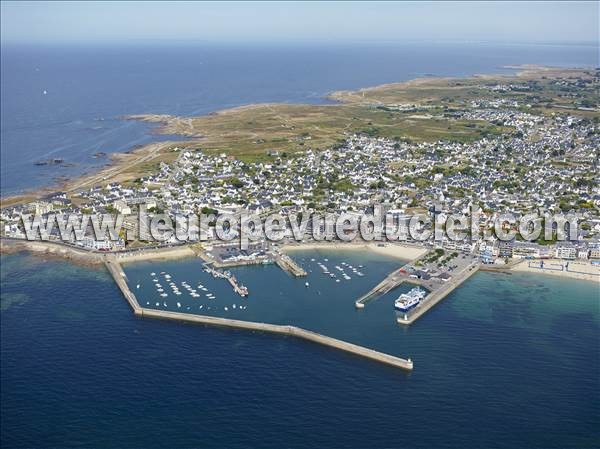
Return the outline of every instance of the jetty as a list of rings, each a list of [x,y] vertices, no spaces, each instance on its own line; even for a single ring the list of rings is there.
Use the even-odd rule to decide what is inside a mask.
[[[204,263],[203,265],[204,271],[210,274],[215,278],[227,278],[226,274],[222,271],[217,270],[212,267],[210,263]]]
[[[127,279],[126,275],[119,264],[113,256],[106,256],[104,261],[107,269],[112,276],[116,283],[136,315],[142,315],[142,309],[134,294],[129,288],[126,281]]]
[[[210,263],[204,263],[203,266],[205,271],[211,275],[216,278],[226,279],[231,285],[236,293],[243,297],[248,296],[248,289],[238,281],[236,277],[231,273],[227,271],[220,271],[213,268]]]
[[[152,309],[141,307],[137,299],[126,284],[127,277],[120,265],[113,257],[106,255],[104,264],[123,294],[136,316],[172,320],[183,322],[218,326],[266,332],[292,336],[333,348],[405,370],[410,371],[414,368],[411,358],[405,359],[387,354],[355,344],[350,343],[290,325],[279,325],[200,315]]]
[[[290,257],[287,255],[279,253],[275,253],[274,256],[275,263],[283,270],[291,274],[296,277],[302,277],[307,276],[307,272],[300,266]]]
[[[248,288],[238,282],[235,276],[231,275],[227,277],[228,282],[231,284],[235,292],[241,296],[244,297],[248,296]]]
[[[382,281],[355,301],[355,307],[362,310],[368,302],[382,295],[387,293],[405,283],[425,288],[428,292],[427,296],[423,299],[417,307],[401,317],[396,318],[399,324],[407,325],[411,324],[419,318],[453,291],[465,281],[478,271],[479,267],[479,263],[475,261],[464,267],[461,271],[454,273],[451,279],[444,281],[435,278],[424,280],[409,274],[405,267],[396,270],[391,273]]]
[[[397,317],[397,323],[405,325],[410,325],[445,298],[453,291],[479,270],[479,263],[472,263],[454,278],[440,285],[439,288],[433,289],[420,303],[417,307],[407,314]]]

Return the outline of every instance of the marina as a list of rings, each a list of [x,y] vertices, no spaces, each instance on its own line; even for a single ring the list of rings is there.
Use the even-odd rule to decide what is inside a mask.
[[[221,281],[227,279],[230,286],[241,285],[237,279],[243,276],[245,280],[254,279],[247,276],[251,272],[258,274],[267,271],[287,284],[302,286],[300,293],[322,303],[325,293],[319,285],[323,283],[337,289],[342,287],[317,271],[312,270],[312,266],[318,267],[317,262],[303,259],[296,262],[298,266],[306,267],[306,276],[318,276],[323,281],[300,282],[291,277],[274,265],[260,266],[247,266],[232,268],[230,272],[218,270],[195,259],[190,259],[186,262],[169,262],[165,265],[137,263],[123,270],[116,261],[107,261],[107,267],[137,316],[262,331],[291,336],[314,342],[409,371],[413,369],[412,359],[398,356],[358,344],[340,337],[327,335],[326,330],[317,331],[306,321],[307,328],[295,319],[274,322],[262,321],[260,317],[268,317],[260,310],[271,310],[278,316],[277,310],[270,309],[268,298],[252,299],[242,298],[242,303],[232,298],[240,292],[227,290]],[[346,274],[347,280],[341,275],[342,271],[354,274],[354,270],[366,270],[355,264],[340,261],[335,264],[341,269],[334,269],[348,288],[357,277]],[[152,296],[159,294],[157,284],[169,295],[155,301]],[[134,286],[141,284],[135,295],[127,286],[128,281]],[[177,290],[179,294],[175,303],[171,298]],[[279,309],[289,307],[290,303],[281,303]],[[192,278],[184,273],[196,273],[196,278]],[[211,296],[199,294],[206,290],[210,292]],[[189,267],[184,272],[176,267]],[[396,262],[388,261],[385,266]],[[152,270],[143,267],[151,267],[157,267]],[[323,260],[322,264],[330,263]]]

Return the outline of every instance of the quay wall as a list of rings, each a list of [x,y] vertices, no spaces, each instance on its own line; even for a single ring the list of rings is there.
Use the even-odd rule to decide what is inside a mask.
[[[408,315],[406,320],[402,318],[397,319],[397,323],[407,325],[411,324],[442,300],[469,278],[477,272],[479,268],[479,264],[475,263],[470,265],[455,279],[448,281],[448,283],[435,290],[429,294],[425,301],[423,301],[421,306],[417,307],[412,314]]]

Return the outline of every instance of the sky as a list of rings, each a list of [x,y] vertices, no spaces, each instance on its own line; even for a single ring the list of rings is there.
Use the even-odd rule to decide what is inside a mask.
[[[152,41],[269,42],[273,43],[314,41],[341,42],[455,41],[596,43],[599,39],[599,0],[583,2],[503,2],[499,1],[479,2],[216,2],[24,2],[4,1],[0,2],[1,22],[1,38],[3,43],[102,43]]]

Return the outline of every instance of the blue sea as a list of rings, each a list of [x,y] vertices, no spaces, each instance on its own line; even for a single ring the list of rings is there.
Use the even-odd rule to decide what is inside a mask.
[[[234,295],[226,284],[205,276],[197,259],[126,265],[130,283],[148,307],[208,313],[215,315],[293,324],[414,360],[415,370],[409,373],[291,337],[136,318],[105,269],[87,268],[27,254],[3,255],[0,262],[0,447],[80,447],[359,448],[600,448],[600,293],[596,284],[525,274],[477,274],[414,325],[405,329],[394,324],[393,297],[400,289],[375,301],[359,312],[352,302],[399,262],[380,256],[312,252],[293,254],[309,271],[310,288],[272,266],[235,269],[235,273],[252,293],[246,301]],[[135,45],[120,47],[2,46],[0,195],[4,196],[55,183],[58,176],[76,176],[107,163],[93,154],[120,152],[157,139],[150,124],[122,120],[122,115],[144,113],[195,115],[253,102],[325,102],[325,93],[432,75],[464,76],[476,73],[512,73],[503,66],[526,63],[566,66],[598,66],[597,46],[456,44],[443,44],[327,46]],[[203,283],[217,299],[159,298],[149,272],[169,271],[178,282]],[[319,275],[313,259],[364,264],[364,277],[338,283]],[[61,157],[73,167],[35,166],[34,162]]]
[[[187,305],[210,304],[219,316],[234,316],[230,304],[247,305],[238,315],[280,323],[288,322],[402,356],[411,356],[416,366],[411,373],[298,339],[263,333],[136,318],[107,272],[24,254],[1,256],[1,444],[2,448],[83,447],[331,448],[600,448],[600,308],[597,284],[543,276],[478,273],[408,329],[394,324],[393,296],[379,298],[360,311],[353,309],[354,298],[400,262],[378,256],[316,251],[292,255],[309,270],[309,287],[273,266],[236,269],[236,276],[251,289],[248,299],[240,299],[224,282],[207,277],[197,259],[126,265],[129,281],[141,302],[158,299],[150,272],[166,271],[178,282],[201,283],[216,295],[216,300],[190,299],[186,292],[178,298],[187,314]],[[336,283],[316,270],[312,258],[332,264],[363,262],[364,277]],[[177,308],[170,294],[167,307]]]
[[[42,186],[55,185],[58,177],[71,177],[94,170],[108,162],[106,157],[94,158],[96,152],[122,152],[158,139],[150,124],[122,120],[123,115],[153,113],[185,115],[197,115],[235,106],[260,102],[287,102],[322,103],[326,94],[334,90],[352,89],[431,75],[465,76],[478,73],[511,73],[505,66],[520,64],[539,64],[563,66],[598,66],[598,47],[570,45],[521,45],[428,43],[390,44],[252,46],[248,45],[213,45],[198,43],[177,45],[73,46],[45,46],[3,45],[1,49],[1,124],[0,131],[1,165],[0,195],[6,196]],[[60,157],[68,166],[38,166],[34,163]]]

